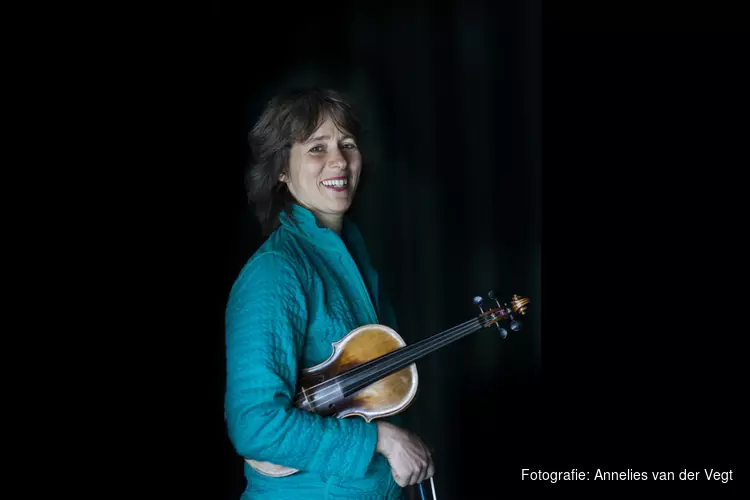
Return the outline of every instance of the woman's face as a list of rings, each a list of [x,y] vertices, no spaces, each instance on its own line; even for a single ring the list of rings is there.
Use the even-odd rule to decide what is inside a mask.
[[[280,180],[286,183],[289,190],[298,203],[315,213],[328,216],[341,216],[350,208],[359,180],[361,169],[361,155],[354,138],[345,131],[339,130],[331,119],[326,119],[307,141],[293,144],[290,155],[289,175],[282,175]]]

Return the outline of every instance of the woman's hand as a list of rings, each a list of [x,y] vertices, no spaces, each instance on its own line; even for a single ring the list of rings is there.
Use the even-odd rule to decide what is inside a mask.
[[[405,430],[387,422],[377,422],[378,432],[378,438],[376,450],[385,456],[391,467],[394,480],[402,487],[419,483],[431,477],[434,473],[434,466],[429,449],[424,444],[417,436]]]

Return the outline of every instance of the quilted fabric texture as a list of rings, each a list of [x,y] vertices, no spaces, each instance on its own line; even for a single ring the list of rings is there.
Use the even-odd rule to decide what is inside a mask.
[[[370,262],[361,234],[350,220],[345,221],[341,237],[329,229],[320,227],[310,211],[295,204],[292,218],[282,213],[280,226],[244,266],[231,290],[226,311],[227,382],[225,400],[226,419],[229,436],[239,456],[295,468],[302,472],[283,478],[264,477],[245,464],[246,489],[243,499],[342,499],[357,500],[402,498],[402,489],[394,482],[387,459],[376,452],[377,426],[358,417],[343,419],[328,418],[292,408],[299,370],[325,361],[331,355],[331,344],[362,324],[381,323],[397,329],[392,308],[380,293],[377,274]],[[398,418],[388,420],[398,423]]]

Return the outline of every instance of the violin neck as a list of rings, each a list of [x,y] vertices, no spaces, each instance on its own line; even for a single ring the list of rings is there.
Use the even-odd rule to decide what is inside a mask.
[[[347,397],[367,386],[412,364],[422,358],[485,327],[480,319],[475,318],[466,322],[417,342],[391,352],[378,358],[368,361],[337,377],[341,385],[345,397]]]

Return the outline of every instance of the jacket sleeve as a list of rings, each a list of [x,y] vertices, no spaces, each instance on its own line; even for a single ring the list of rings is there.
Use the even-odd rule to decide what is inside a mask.
[[[377,441],[377,426],[358,418],[339,419],[315,414],[292,407],[297,388],[298,363],[305,341],[308,313],[304,282],[289,261],[279,254],[267,253],[258,257],[243,270],[231,291],[226,312],[226,340],[227,370],[225,406],[228,435],[237,453],[243,457],[307,471],[314,471],[326,477],[334,475],[363,478],[374,455]]]

